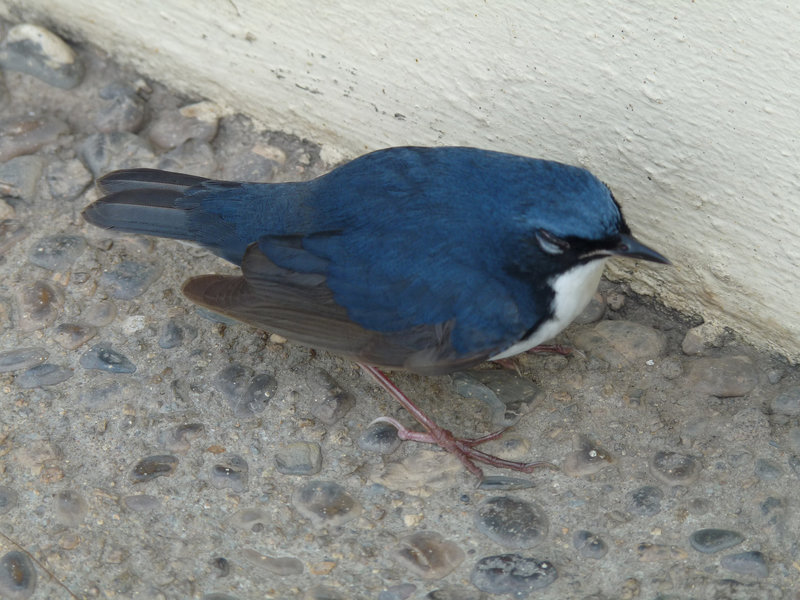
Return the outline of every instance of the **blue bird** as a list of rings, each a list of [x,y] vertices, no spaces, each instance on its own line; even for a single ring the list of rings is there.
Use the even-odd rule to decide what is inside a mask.
[[[500,434],[459,440],[420,411],[378,368],[405,369],[424,375],[444,374],[529,350],[561,332],[584,308],[596,291],[607,257],[622,256],[669,264],[665,257],[634,239],[610,190],[587,170],[561,163],[465,147],[397,147],[371,152],[310,181],[272,184],[220,181],[148,168],[111,172],[97,181],[104,196],[83,211],[85,220],[100,227],[190,241],[241,267],[241,276],[204,275],[187,280],[182,293],[199,305],[314,348],[329,350],[358,362],[413,414],[427,432],[412,432],[398,426],[402,438],[438,444],[456,455],[472,473],[482,475],[475,461],[528,472],[544,463],[512,463],[484,453],[474,447]]]

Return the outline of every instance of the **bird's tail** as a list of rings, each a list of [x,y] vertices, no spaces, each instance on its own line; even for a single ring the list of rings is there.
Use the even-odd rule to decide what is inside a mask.
[[[187,200],[184,194],[190,188],[209,180],[200,177],[152,169],[132,169],[111,172],[97,180],[97,187],[104,196],[83,211],[84,218],[91,224],[108,229],[186,240],[193,240],[193,233],[189,224]]]
[[[152,169],[131,169],[112,172],[98,179],[97,186],[103,196],[83,211],[84,218],[91,224],[108,229],[170,238],[198,243],[221,257],[239,264],[249,241],[238,229],[247,220],[239,219],[238,212],[242,184],[215,180],[189,175]]]

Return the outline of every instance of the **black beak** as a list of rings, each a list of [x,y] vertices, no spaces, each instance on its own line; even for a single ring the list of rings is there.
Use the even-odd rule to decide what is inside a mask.
[[[611,255],[621,256],[645,260],[670,265],[670,261],[665,257],[659,253],[638,241],[632,236],[628,234],[621,234],[619,244],[614,248],[609,251]]]

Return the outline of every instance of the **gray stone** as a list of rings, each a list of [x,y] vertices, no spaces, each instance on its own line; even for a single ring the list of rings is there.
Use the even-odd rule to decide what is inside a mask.
[[[0,222],[0,257],[28,235],[28,230],[21,222],[15,219],[2,219]]]
[[[21,72],[35,77],[50,85],[65,89],[72,89],[81,82],[84,72],[83,63],[73,50],[59,37],[45,28],[30,24],[20,24],[13,27],[0,45],[0,66],[6,69]]]
[[[18,156],[32,154],[46,145],[55,142],[60,136],[69,132],[69,127],[63,120],[47,117],[35,118],[26,117],[0,120],[0,164]]]
[[[160,265],[128,260],[124,260],[104,272],[100,279],[100,284],[108,288],[109,294],[112,298],[126,300],[135,298],[143,294],[161,275],[162,269]]]
[[[27,389],[56,385],[70,379],[74,373],[73,369],[49,363],[45,363],[31,368],[16,376],[15,382],[20,388]]]
[[[84,238],[76,235],[58,234],[44,237],[33,243],[28,252],[29,261],[35,265],[49,270],[62,272],[68,270],[77,259],[86,247],[86,242]]]
[[[770,405],[772,412],[776,414],[791,416],[800,416],[800,387],[793,387],[786,390],[773,399]]]
[[[332,527],[339,526],[359,516],[362,510],[360,503],[353,498],[343,487],[334,482],[319,480],[315,480],[307,483],[298,488],[293,495],[292,500],[294,506],[301,515],[309,519],[315,527],[327,526]]]
[[[769,574],[769,568],[765,557],[761,552],[755,551],[750,551],[724,556],[720,561],[721,566],[726,569],[741,575],[747,575],[759,578],[766,578]]]
[[[154,166],[157,161],[154,153],[147,141],[130,132],[114,132],[110,133],[100,133],[89,135],[78,147],[79,156],[95,178],[110,171],[127,168]]]
[[[26,347],[24,348],[17,348],[0,352],[0,373],[10,372],[27,369],[44,362],[48,358],[49,354],[44,348],[36,347]]]
[[[511,548],[529,548],[538,545],[546,538],[549,528],[549,524],[544,510],[535,503],[506,496],[498,496],[487,499],[483,502],[475,514],[474,522],[477,529],[482,533],[500,545]]]
[[[93,182],[93,177],[81,161],[76,158],[72,158],[62,161],[55,161],[48,163],[45,172],[45,179],[51,197],[57,201],[67,201],[72,200],[81,195]]]
[[[731,356],[716,358],[710,357],[695,359],[690,363],[686,380],[687,385],[696,391],[718,397],[732,397],[743,396],[752,390],[758,382],[758,377],[755,367],[747,356]]]
[[[709,528],[695,531],[689,536],[689,541],[692,547],[699,552],[704,553],[715,553],[726,549],[736,545],[744,541],[744,536],[738,532],[729,530]]]
[[[276,468],[280,473],[294,475],[301,475],[305,476],[320,473],[322,462],[322,453],[319,444],[315,442],[293,442],[278,450],[275,456],[275,462]]]
[[[144,120],[145,112],[145,103],[132,88],[125,84],[111,83],[100,90],[101,105],[94,115],[93,123],[101,133],[108,133],[121,131],[134,132],[139,130]]]
[[[519,376],[509,370],[476,370],[478,371],[461,372],[454,374],[452,378],[456,393],[467,398],[478,398],[488,405],[492,414],[492,424],[497,427],[506,427],[512,425],[523,415],[531,411],[534,404],[544,399],[544,394],[540,387],[528,379]]]
[[[273,557],[262,554],[250,548],[246,548],[242,550],[242,554],[247,561],[257,569],[264,571],[273,575],[281,576],[298,575],[302,574],[304,569],[303,564],[299,559],[292,557]]]
[[[632,365],[644,366],[645,361],[661,357],[664,352],[666,344],[666,339],[663,333],[645,325],[629,321],[617,320],[613,321],[605,320],[592,327],[581,328],[573,335],[572,340],[576,347],[586,352],[593,357],[601,359],[613,367],[626,367]]]
[[[228,488],[236,492],[242,492],[246,490],[248,486],[248,481],[249,467],[247,462],[242,456],[233,453],[229,453],[220,457],[217,463],[211,467],[210,482],[212,486],[218,489]]]
[[[573,536],[573,545],[582,557],[597,560],[602,558],[608,553],[608,546],[604,540],[598,535],[586,530],[578,530]]]
[[[179,462],[177,457],[170,455],[153,455],[144,458],[137,462],[132,469],[131,476],[133,483],[142,483],[151,481],[159,477],[168,477],[173,475]]]
[[[81,366],[90,370],[99,370],[111,373],[129,374],[136,372],[136,366],[127,357],[112,349],[110,345],[106,343],[101,343],[94,346],[82,355],[80,362]]]
[[[659,451],[654,454],[650,461],[650,470],[651,474],[662,482],[670,486],[681,485],[688,485],[694,482],[697,478],[702,467],[698,460],[691,456],[670,451]]]
[[[351,394],[342,388],[340,384],[329,374],[322,370],[317,370],[309,379],[309,385],[311,389],[311,402],[310,411],[315,418],[324,423],[330,425],[342,419],[355,405],[355,400]]]
[[[24,553],[19,551],[11,551],[0,557],[0,597],[9,600],[25,600],[33,595],[36,585],[37,576],[33,561]]]
[[[422,531],[403,537],[392,553],[394,560],[420,578],[427,580],[441,579],[449,574],[460,565],[466,555],[455,543],[447,540],[438,533],[430,531]]]
[[[37,281],[32,284],[22,288],[18,294],[19,316],[17,326],[23,333],[42,329],[52,324],[61,312],[63,305],[63,297],[61,291],[45,281]]]
[[[35,198],[38,184],[44,170],[44,162],[39,156],[26,155],[16,157],[0,165],[0,195],[29,202]]]
[[[505,554],[483,558],[476,563],[471,575],[471,581],[473,585],[482,591],[492,594],[508,594],[516,598],[525,598],[533,591],[549,586],[558,578],[556,567],[551,562],[514,554]]]

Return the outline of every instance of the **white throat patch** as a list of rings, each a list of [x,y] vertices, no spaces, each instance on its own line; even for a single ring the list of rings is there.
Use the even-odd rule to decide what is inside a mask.
[[[579,265],[559,275],[552,278],[548,281],[554,290],[555,294],[551,307],[555,314],[549,319],[541,323],[531,336],[516,343],[504,351],[490,358],[489,360],[505,358],[524,352],[554,337],[564,329],[580,314],[590,301],[597,288],[607,259],[594,259],[587,263]]]

